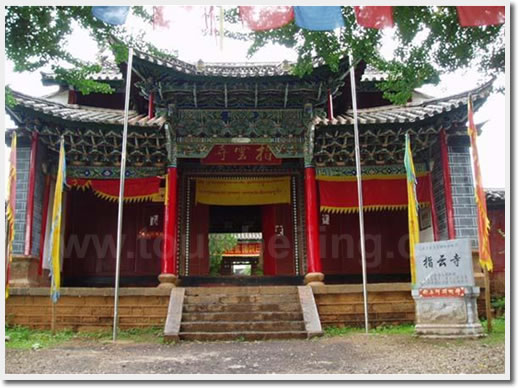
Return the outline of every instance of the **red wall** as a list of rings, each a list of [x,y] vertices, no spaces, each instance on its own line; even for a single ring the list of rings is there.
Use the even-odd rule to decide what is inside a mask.
[[[491,227],[490,232],[490,242],[491,254],[494,266],[493,271],[496,272],[505,272],[505,238],[501,235],[505,233],[505,207],[501,208],[495,209],[488,209],[488,218],[489,218]]]
[[[367,270],[369,274],[410,274],[410,268],[408,256],[408,236],[407,211],[373,211],[364,213]],[[361,262],[360,239],[358,213],[349,214],[329,214],[330,225],[322,225],[322,213],[320,223],[320,246],[323,274],[361,274]]]

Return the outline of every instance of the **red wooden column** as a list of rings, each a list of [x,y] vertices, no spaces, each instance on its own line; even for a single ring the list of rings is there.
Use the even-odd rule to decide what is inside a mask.
[[[163,248],[161,264],[161,273],[158,278],[160,282],[159,287],[171,288],[176,285],[177,275],[177,200],[177,168],[173,166],[168,167],[166,196],[164,210],[164,225]]]
[[[448,150],[446,139],[446,135],[444,129],[440,131],[440,145],[443,176],[444,191],[445,197],[445,202],[447,221],[448,239],[455,239],[455,231],[454,214],[451,181],[449,161]]]
[[[25,247],[24,252],[24,256],[30,256],[32,252],[32,239],[34,207],[34,199],[36,178],[37,162],[38,133],[34,132],[32,135],[31,146],[30,160],[29,171],[29,183],[27,196],[26,215]]]
[[[305,276],[305,284],[314,285],[323,284],[324,276],[322,270],[320,254],[319,233],[319,220],[318,216],[319,212],[318,207],[316,186],[315,171],[314,167],[306,166],[305,169],[305,197],[306,219],[307,260],[307,273]]]
[[[154,118],[155,114],[154,109],[154,94],[152,91],[149,95],[148,110],[148,118],[150,119]]]

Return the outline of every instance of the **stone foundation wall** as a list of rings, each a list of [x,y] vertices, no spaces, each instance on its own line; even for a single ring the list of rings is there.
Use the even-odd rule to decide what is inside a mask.
[[[113,289],[71,288],[62,289],[62,295],[55,307],[56,319],[56,329],[71,329],[77,331],[108,330],[113,327],[113,306],[114,300]],[[151,288],[126,288],[120,290],[119,305],[119,321],[121,329],[152,327],[163,327],[166,319],[169,300],[170,290],[166,290]],[[12,288],[10,297],[6,300],[6,323],[10,325],[18,325],[40,329],[51,329],[51,323],[52,311],[48,288],[36,288],[28,289]]]

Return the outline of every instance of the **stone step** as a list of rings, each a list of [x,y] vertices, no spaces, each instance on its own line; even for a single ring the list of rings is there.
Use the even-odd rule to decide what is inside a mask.
[[[199,312],[204,313],[229,312],[301,312],[301,307],[299,302],[279,303],[251,304],[183,304],[183,313]]]
[[[185,295],[188,296],[220,295],[266,295],[297,294],[297,286],[259,286],[255,287],[251,286],[244,286],[246,287],[239,286],[231,287],[225,286],[223,287],[189,287],[185,288]]]
[[[185,332],[256,332],[301,331],[305,331],[305,325],[303,321],[258,321],[254,322],[240,321],[226,321],[221,322],[215,321],[209,321],[205,322],[182,322],[180,328],[180,333]]]
[[[266,332],[255,332],[250,331],[246,332],[180,332],[179,336],[181,340],[202,341],[233,341],[238,340],[253,341],[262,340],[285,339],[308,339],[308,334],[304,331],[288,331]],[[167,338],[165,338],[166,342]]]
[[[219,295],[185,296],[184,303],[188,305],[191,304],[261,304],[284,303],[295,303],[299,301],[298,294],[274,295],[276,294],[268,295],[257,294],[255,295]]]
[[[211,321],[244,321],[248,322],[255,321],[299,321],[303,320],[303,316],[302,312],[257,312],[204,312],[182,313],[182,322]]]

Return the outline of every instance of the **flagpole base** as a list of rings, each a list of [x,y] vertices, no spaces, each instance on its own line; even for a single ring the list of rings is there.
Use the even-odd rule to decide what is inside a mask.
[[[176,287],[177,280],[178,280],[177,276],[173,274],[163,273],[158,276],[159,283],[158,288],[171,289]]]
[[[317,272],[310,272],[305,275],[304,279],[304,283],[305,285],[314,286],[318,286],[325,285],[323,281],[325,276],[323,273]]]

